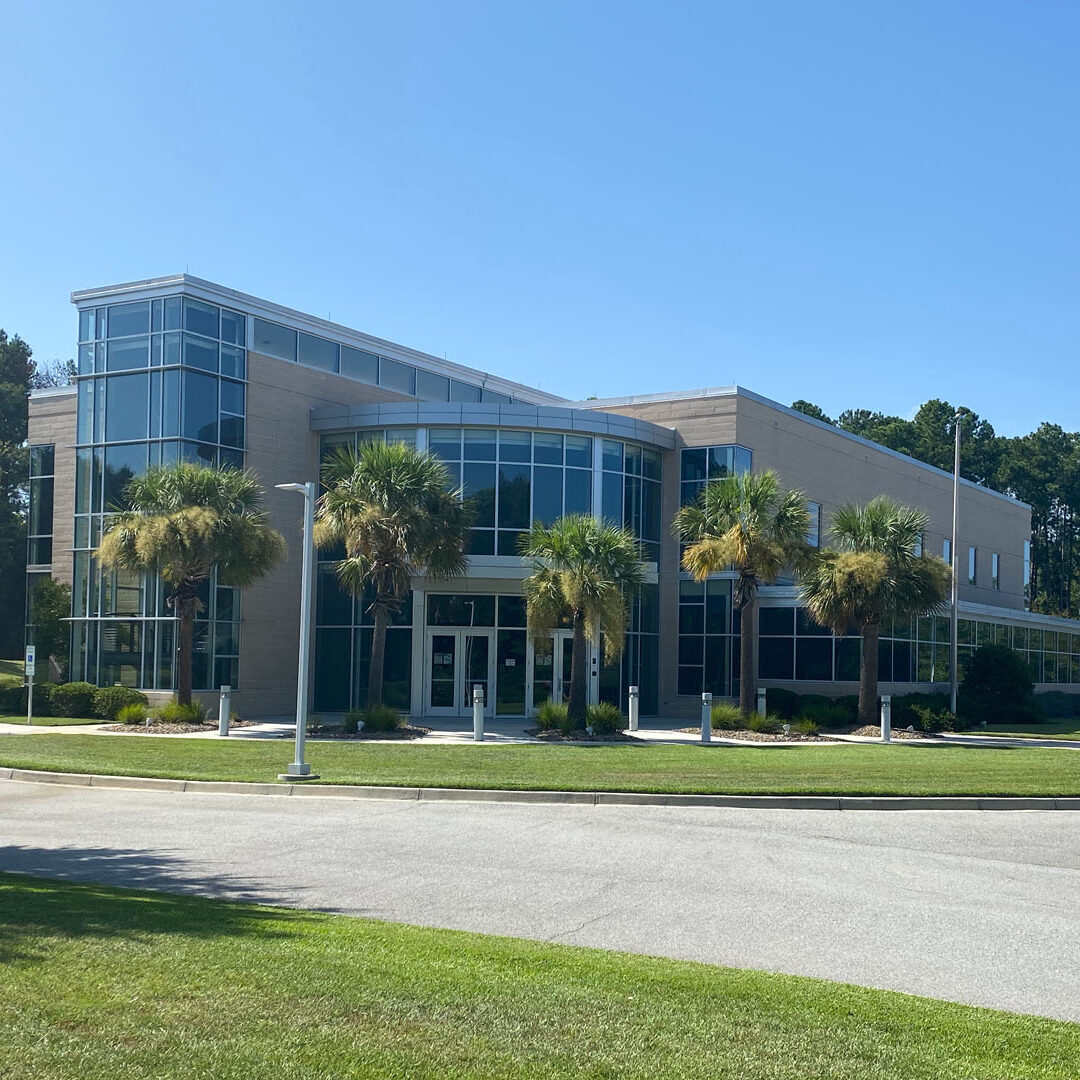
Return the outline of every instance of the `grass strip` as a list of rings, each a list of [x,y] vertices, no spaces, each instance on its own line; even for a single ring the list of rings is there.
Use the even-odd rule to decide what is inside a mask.
[[[592,790],[670,793],[696,793],[1080,796],[1080,755],[1069,750],[957,746],[829,745],[769,749],[717,746],[538,746],[534,745],[444,746],[327,742],[308,742],[308,759],[324,783],[532,790]],[[140,736],[105,736],[62,733],[0,736],[0,765],[31,769],[212,780],[273,781],[292,758],[289,740],[250,740],[220,741]]]
[[[404,1078],[607,1077],[873,1080],[1006,1080],[1074,1080],[1080,1056],[1080,1026],[810,979],[305,912],[0,874],[0,958],[6,966],[0,996],[4,1027],[4,1073],[7,1080],[114,1080],[118,1077],[294,1079],[338,1076]]]

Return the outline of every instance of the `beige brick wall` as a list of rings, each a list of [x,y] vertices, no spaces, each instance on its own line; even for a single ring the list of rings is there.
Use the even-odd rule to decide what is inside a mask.
[[[240,690],[235,699],[237,712],[245,716],[293,715],[295,708],[298,646],[303,514],[303,500],[297,493],[276,491],[274,484],[317,480],[319,436],[309,430],[309,409],[320,405],[412,400],[405,396],[338,376],[248,352],[247,441],[246,462],[267,489],[266,502],[274,526],[283,534],[289,547],[286,560],[265,577],[244,591],[242,603]]]

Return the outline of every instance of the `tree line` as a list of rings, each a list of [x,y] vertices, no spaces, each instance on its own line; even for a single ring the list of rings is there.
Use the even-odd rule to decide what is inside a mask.
[[[792,409],[950,472],[954,463],[955,414],[961,412],[961,474],[964,478],[1022,500],[1032,506],[1030,605],[1033,611],[1075,617],[1080,613],[1080,432],[1065,431],[1060,425],[1043,422],[1030,434],[1010,438],[997,435],[991,423],[970,410],[935,398],[923,404],[911,419],[863,409],[848,409],[834,419],[810,401],[795,400]]]

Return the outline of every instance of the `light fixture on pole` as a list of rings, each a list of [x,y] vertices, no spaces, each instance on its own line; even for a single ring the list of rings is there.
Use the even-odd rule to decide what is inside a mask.
[[[296,713],[295,759],[288,767],[287,773],[279,774],[279,780],[307,780],[318,779],[304,759],[306,734],[308,683],[310,648],[313,535],[315,491],[315,482],[275,484],[281,490],[300,492],[304,496],[305,506],[303,537],[299,656]]]
[[[961,447],[961,427],[962,411],[958,410],[953,418],[955,439],[954,462],[951,552],[951,563],[950,644],[950,711],[955,714],[957,707],[958,677],[958,600],[959,578],[958,520]]]

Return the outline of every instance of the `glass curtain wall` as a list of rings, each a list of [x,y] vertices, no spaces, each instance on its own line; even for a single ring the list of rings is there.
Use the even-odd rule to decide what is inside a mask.
[[[78,385],[73,602],[73,671],[76,677],[100,684],[120,683],[151,689],[169,689],[173,686],[174,628],[161,583],[131,575],[102,572],[92,557],[108,513],[123,509],[125,483],[150,467],[184,461],[244,467],[246,399],[246,316],[190,297],[172,297],[85,309],[79,312]],[[193,674],[195,689],[212,689],[224,683],[238,686],[239,592],[211,581],[205,588],[201,616],[196,625]]]

